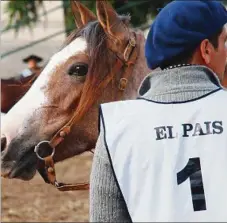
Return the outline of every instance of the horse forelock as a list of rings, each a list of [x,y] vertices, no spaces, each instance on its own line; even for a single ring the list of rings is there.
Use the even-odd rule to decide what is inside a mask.
[[[102,87],[104,81],[108,78],[112,79],[113,82],[114,76],[110,77],[109,75],[112,75],[112,69],[113,65],[117,58],[112,51],[108,49],[107,42],[108,38],[109,38],[101,25],[98,21],[91,21],[86,26],[81,29],[76,30],[71,33],[66,40],[64,46],[66,46],[76,39],[76,38],[83,37],[87,43],[87,52],[89,56],[89,69],[80,98],[79,104],[77,106],[76,110],[77,120],[79,120],[98,98],[102,93],[105,89]],[[130,16],[119,16],[124,24],[128,24],[130,20]]]

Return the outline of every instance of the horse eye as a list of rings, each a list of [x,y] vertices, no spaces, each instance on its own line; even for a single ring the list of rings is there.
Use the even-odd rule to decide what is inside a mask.
[[[69,68],[68,73],[71,77],[71,75],[80,76],[85,76],[87,74],[88,70],[88,65],[86,64],[75,64],[73,65]]]

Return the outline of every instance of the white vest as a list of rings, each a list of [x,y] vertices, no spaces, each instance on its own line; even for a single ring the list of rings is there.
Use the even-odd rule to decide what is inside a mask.
[[[163,104],[145,100],[133,100],[117,102],[113,102],[101,105],[101,119],[104,125],[105,140],[107,148],[118,183],[126,203],[132,221],[137,222],[168,221],[176,222],[177,221],[227,221],[227,91],[221,90],[204,97],[184,103]]]

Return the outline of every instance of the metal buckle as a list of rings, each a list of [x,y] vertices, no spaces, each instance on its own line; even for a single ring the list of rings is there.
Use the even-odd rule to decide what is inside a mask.
[[[136,39],[134,37],[130,37],[128,44],[124,52],[124,60],[127,62],[131,53],[132,53],[132,46],[134,48],[136,45]]]
[[[41,160],[45,160],[45,156],[44,158],[39,155],[40,145],[45,144],[43,143],[47,143],[52,150],[52,152],[50,156],[53,157],[55,153],[55,148],[50,145],[50,141],[42,141],[38,143],[35,147],[34,151],[39,159]]]
[[[136,45],[136,39],[133,37],[132,36],[129,40],[129,44],[133,47],[137,46]]]
[[[121,78],[119,84],[119,89],[123,91],[124,91],[127,85],[128,81],[126,78]]]

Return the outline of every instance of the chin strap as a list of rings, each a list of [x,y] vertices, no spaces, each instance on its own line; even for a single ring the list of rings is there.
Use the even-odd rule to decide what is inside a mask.
[[[45,182],[51,184],[56,187],[59,191],[65,191],[82,190],[88,190],[89,188],[89,183],[85,183],[69,184],[62,183],[57,181],[56,178],[54,163],[52,156],[49,156],[44,158],[44,162],[45,168],[38,168],[38,170],[40,174],[43,178]]]

